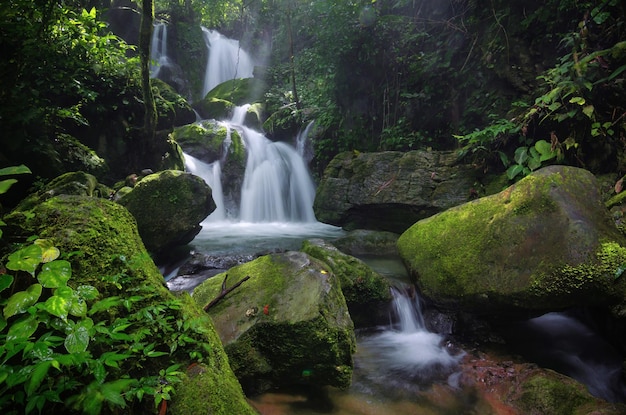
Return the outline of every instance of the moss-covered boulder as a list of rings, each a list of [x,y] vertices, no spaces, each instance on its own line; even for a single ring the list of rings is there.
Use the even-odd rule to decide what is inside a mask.
[[[623,301],[626,288],[626,280],[622,275],[626,259],[625,239],[617,230],[601,200],[594,175],[585,170],[573,167],[550,166],[533,173],[500,193],[467,203],[418,222],[399,237],[398,244],[400,254],[424,294],[440,305],[458,307],[482,313],[493,313],[502,309],[547,311],[572,306],[603,306],[616,305]]]
[[[385,311],[391,300],[391,288],[389,282],[383,277],[358,258],[343,253],[331,244],[321,239],[312,239],[303,242],[301,250],[309,255],[326,263],[331,271],[339,278],[344,296],[352,319],[357,327],[373,326],[382,322],[389,316]]]
[[[118,202],[129,210],[137,221],[138,229],[146,247],[150,252],[157,253],[170,247],[189,243],[201,229],[200,224],[215,208],[211,189],[200,177],[177,170],[167,170],[146,176],[129,192],[120,198]]]
[[[111,375],[106,381],[114,380],[115,376],[139,379],[149,376],[158,376],[160,371],[177,363],[186,374],[182,383],[174,384],[173,399],[167,413],[184,415],[195,413],[222,415],[242,414],[251,415],[256,413],[247,403],[240,386],[228,364],[228,360],[210,319],[187,294],[176,296],[164,286],[163,279],[140,239],[134,218],[125,208],[111,201],[85,196],[61,195],[46,200],[27,210],[16,210],[3,218],[7,224],[2,240],[9,242],[19,242],[35,234],[49,241],[60,250],[71,264],[71,278],[67,284],[75,288],[82,285],[91,285],[97,289],[101,299],[108,299],[110,307],[90,315],[95,325],[100,325],[103,329],[111,326],[117,318],[124,319],[141,307],[151,312],[144,315],[146,322],[139,321],[117,331],[119,336],[127,335],[137,343],[132,347],[154,343],[153,350],[166,351],[139,363],[130,359],[119,361],[103,370]],[[96,358],[106,352],[111,352],[112,337],[104,350],[101,342],[93,339],[87,352]],[[132,408],[132,413],[154,413],[154,402],[150,400],[144,408]],[[182,332],[195,340],[176,340]],[[203,367],[204,375],[198,376],[197,371],[186,368]],[[171,314],[158,317],[159,310],[166,308]],[[206,346],[202,351],[195,349],[197,340]],[[193,355],[203,355],[202,362],[194,362]],[[165,324],[154,324],[155,317],[162,318]],[[156,327],[161,328],[151,332]]]
[[[267,90],[267,86],[265,82],[256,78],[243,78],[230,80],[218,85],[213,89],[200,101],[196,102],[193,106],[200,116],[205,119],[214,119],[223,120],[229,118],[234,107],[250,103],[255,104],[264,102],[264,95]],[[257,118],[256,125],[260,125],[262,121],[262,117],[258,117],[261,113],[258,112],[259,107],[252,106],[252,112],[257,114]]]
[[[16,209],[21,210],[27,210],[48,199],[61,194],[108,198],[112,194],[113,190],[99,183],[96,177],[88,173],[80,171],[78,172],[68,172],[52,180],[41,189],[22,200]]]
[[[352,355],[355,350],[355,340],[352,323],[338,279],[324,263],[301,252],[288,252],[260,257],[253,261],[231,268],[227,274],[220,274],[205,281],[194,290],[193,297],[198,304],[204,306],[216,298],[222,291],[226,275],[226,287],[230,287],[249,276],[250,278],[232,291],[208,310],[228,354],[232,368],[245,390],[251,394],[275,387],[292,387],[299,384],[328,385],[342,388],[350,385],[353,366]]]
[[[347,230],[362,229],[380,230],[401,233],[417,221],[469,200],[477,189],[478,172],[472,165],[459,163],[457,154],[453,152],[417,151],[366,153],[346,152],[338,154],[328,165],[317,188],[314,206],[315,215],[320,221],[342,227]]]
[[[220,162],[221,170],[221,181],[226,205],[237,205],[241,197],[241,191],[246,165],[246,152],[242,138],[238,131],[214,120],[203,120],[203,121],[178,128],[172,133],[172,138],[179,143],[185,153],[206,163]]]

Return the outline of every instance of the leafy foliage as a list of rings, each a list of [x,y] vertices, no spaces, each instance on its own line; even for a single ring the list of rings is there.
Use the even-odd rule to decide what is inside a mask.
[[[6,273],[0,275],[0,304],[2,311],[0,318],[0,408],[6,413],[54,412],[63,409],[92,414],[126,408],[134,413],[151,413],[164,400],[170,400],[176,385],[184,377],[176,358],[184,349],[187,354],[185,360],[200,361],[211,346],[199,339],[197,323],[193,319],[184,321],[176,317],[182,306],[178,299],[162,303],[151,300],[154,295],[147,287],[136,287],[125,297],[101,297],[99,291],[91,285],[72,286],[70,262],[60,258],[60,253],[49,241],[38,239],[11,254],[6,264]],[[164,366],[162,358],[170,362]]]
[[[468,145],[465,152],[483,150],[483,156],[494,151],[498,153],[510,179],[522,177],[544,164],[555,161],[578,165],[600,172],[612,169],[621,170],[625,169],[623,140],[626,135],[625,109],[623,100],[626,65],[626,42],[624,38],[623,18],[617,1],[607,0],[598,5],[588,4],[589,11],[578,24],[577,31],[563,34],[560,43],[567,52],[553,66],[538,77],[540,82],[539,95],[529,102],[516,103],[511,112],[515,115],[510,119],[499,119],[484,128],[457,138]],[[533,14],[532,18],[539,20],[545,19],[544,11]],[[563,10],[576,6],[557,1]],[[511,150],[502,150],[508,143],[516,141]],[[510,162],[507,154],[513,153],[514,164]]]

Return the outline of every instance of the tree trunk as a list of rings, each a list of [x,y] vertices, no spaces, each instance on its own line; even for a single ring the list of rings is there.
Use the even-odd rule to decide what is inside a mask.
[[[144,147],[150,148],[153,143],[155,134],[157,119],[156,105],[151,87],[150,76],[150,46],[153,28],[154,10],[154,0],[143,0],[141,21],[139,39],[139,50],[141,70],[142,88],[145,109],[144,128],[145,139],[146,139]]]

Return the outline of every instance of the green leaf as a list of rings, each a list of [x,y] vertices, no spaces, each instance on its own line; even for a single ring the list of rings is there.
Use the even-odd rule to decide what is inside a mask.
[[[82,322],[73,326],[70,332],[67,336],[64,343],[66,349],[70,354],[84,352],[87,348],[89,344],[90,335],[89,328]]]
[[[59,257],[60,253],[59,249],[54,246],[52,242],[46,239],[38,239],[33,242],[42,248],[42,262],[45,263],[53,261]]]
[[[37,390],[46,376],[51,366],[52,361],[48,360],[46,361],[41,361],[35,365],[35,369],[31,372],[29,381],[26,390],[28,396],[32,396]]]
[[[580,105],[584,105],[586,101],[583,97],[581,97],[575,96],[577,97],[572,97],[569,101],[569,103],[574,103]]]
[[[8,257],[8,261],[6,265],[7,268],[14,271],[24,271],[34,275],[36,268],[42,261],[42,249],[38,245],[32,244],[15,252]]]
[[[526,162],[528,158],[528,151],[527,147],[518,147],[515,151],[514,159],[516,163],[520,165],[524,165]]]
[[[588,105],[584,107],[583,108],[583,112],[588,118],[592,119],[594,113],[594,109],[595,110],[593,105]]]
[[[134,379],[119,379],[114,381],[102,384],[101,391],[106,401],[110,402],[123,408],[127,405],[122,393],[137,381]]]
[[[7,274],[4,274],[0,275],[0,292],[7,288],[11,286],[14,280],[12,276]]]
[[[66,321],[70,308],[71,304],[71,300],[65,297],[54,295],[47,299],[43,306],[44,310],[50,314],[58,317]]]
[[[85,300],[92,300],[96,299],[99,295],[99,294],[98,290],[94,287],[90,285],[81,285],[76,288],[76,292],[79,297]]]
[[[17,180],[15,179],[8,179],[0,181],[0,194],[3,194],[7,192],[13,184],[17,183]]]
[[[25,341],[32,336],[37,329],[39,321],[35,316],[31,315],[27,315],[12,324],[9,329],[7,334],[6,341]]]
[[[57,260],[43,264],[41,272],[37,276],[38,281],[46,288],[58,288],[66,285],[71,277],[71,264],[65,260]]]
[[[92,305],[89,312],[89,315],[92,315],[98,312],[106,310],[110,308],[118,306],[122,304],[121,298],[117,296],[111,296],[113,297],[108,297],[101,300]]]
[[[530,170],[533,171],[541,167],[541,161],[536,157],[532,157],[528,160],[528,164],[527,165]]]
[[[540,160],[541,162],[549,160],[555,157],[556,157],[556,151],[552,151],[552,145],[545,140],[540,140],[535,143],[535,148],[540,154]]]
[[[30,169],[24,165],[20,165],[18,166],[13,166],[2,168],[0,168],[0,176],[14,175],[19,174],[28,174],[32,173]]]
[[[4,308],[3,312],[5,320],[14,315],[26,312],[28,308],[36,303],[41,295],[42,291],[42,286],[39,284],[32,284],[27,290],[18,292],[12,295],[8,300]]]
[[[524,168],[523,166],[519,164],[515,164],[508,168],[506,172],[507,176],[509,180],[513,180],[516,176],[522,172]]]

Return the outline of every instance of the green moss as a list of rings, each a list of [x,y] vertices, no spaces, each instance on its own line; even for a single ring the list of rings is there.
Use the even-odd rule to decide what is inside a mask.
[[[586,405],[593,405],[594,401],[593,397],[586,392],[583,385],[572,382],[565,382],[561,379],[553,379],[549,377],[541,375],[536,375],[522,385],[522,393],[519,402],[521,408],[529,413],[536,413],[556,415],[569,415],[577,413],[577,409]]]
[[[328,245],[322,244],[316,241],[304,241],[301,250],[306,253],[325,262],[329,266],[331,271],[339,278],[342,290],[349,308],[362,306],[361,307],[375,306],[375,304],[387,302],[391,300],[390,291],[390,286],[387,280],[373,270],[362,261],[349,255],[344,254],[333,247]]]

